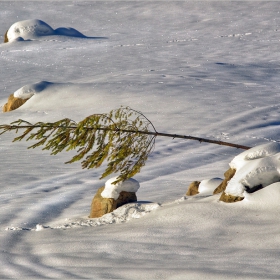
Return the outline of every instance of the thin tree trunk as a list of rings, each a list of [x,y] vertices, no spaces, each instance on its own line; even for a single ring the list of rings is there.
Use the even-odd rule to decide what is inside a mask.
[[[137,133],[138,133],[150,135],[154,135],[155,137],[160,136],[164,137],[179,138],[183,139],[192,140],[214,144],[232,147],[247,150],[251,148],[251,147],[246,146],[222,141],[214,140],[203,138],[191,136],[174,134],[162,133],[158,132],[144,131],[129,130],[121,129],[117,129],[114,131],[118,132]],[[28,125],[18,126],[14,125],[10,125],[9,128],[14,129],[19,129],[26,128],[24,129],[31,128],[36,128],[47,127],[47,124],[46,126],[42,126],[36,125],[38,126]],[[97,130],[112,131],[112,129],[106,128],[97,128]],[[85,127],[85,129],[91,130],[96,128],[89,127]],[[74,126],[69,126],[71,127],[66,127],[72,129],[78,128]],[[64,126],[59,126],[56,128],[61,128]],[[3,124],[2,129],[4,125]]]

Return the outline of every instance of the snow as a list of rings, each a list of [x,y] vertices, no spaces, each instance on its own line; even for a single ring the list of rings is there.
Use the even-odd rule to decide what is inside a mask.
[[[25,20],[14,23],[8,30],[7,35],[9,42],[14,40],[20,37],[24,39],[29,39],[34,37],[41,36],[54,35],[54,31],[48,24],[43,21],[36,19],[32,20]]]
[[[244,198],[243,203],[250,206],[253,204],[257,207],[262,209],[263,208],[274,208],[279,206],[280,192],[280,183],[276,181],[276,183],[271,184],[264,188],[260,190],[253,193],[249,193],[245,192],[244,194]]]
[[[138,190],[140,186],[139,182],[136,180],[132,178],[113,184],[117,179],[117,176],[106,181],[104,190],[103,191],[100,195],[104,198],[112,198],[116,200],[118,199],[119,195],[122,191],[128,192],[132,192],[136,193]]]
[[[45,22],[41,20],[35,19],[28,19],[30,20],[25,20],[14,23],[8,30],[7,35],[9,42],[26,40],[37,39],[43,36],[58,35],[76,37],[87,37],[82,34],[82,33],[75,29],[71,27],[60,27],[54,30],[54,29]]]
[[[43,225],[37,224],[35,228],[17,227],[7,227],[6,230],[11,231],[15,231],[13,230],[20,231],[24,230],[33,231],[39,231],[47,229],[68,229],[80,227],[95,227],[103,225],[118,224],[130,221],[132,219],[138,219],[160,207],[160,204],[156,203],[130,203],[122,206],[110,213],[108,213],[99,218],[92,218],[90,219],[86,217],[72,218],[68,218],[64,220],[66,221],[61,222],[57,222],[50,226]]]
[[[245,165],[248,163],[251,163],[252,160],[261,159],[267,157],[273,156],[278,153],[280,153],[280,143],[275,142],[271,142],[271,143],[262,144],[245,151],[236,156],[229,164],[232,169],[240,170]]]
[[[215,189],[222,183],[223,179],[219,178],[213,178],[209,179],[205,179],[200,182],[198,192],[199,190],[199,194],[208,195],[212,195]]]
[[[46,88],[51,83],[44,81],[40,81],[42,82],[36,82],[38,83],[26,85],[22,87],[14,92],[14,97],[23,99],[27,99],[31,98],[34,94],[37,94]]]
[[[280,242],[279,231],[279,114],[279,32],[280,28],[279,5],[277,1],[242,2],[236,1],[165,1],[107,1],[16,1],[0,1],[0,34],[3,43],[5,33],[15,22],[19,32],[11,29],[12,42],[0,44],[1,76],[0,89],[0,105],[4,105],[11,93],[29,100],[17,110],[1,114],[1,125],[21,119],[31,122],[46,122],[69,118],[79,121],[94,113],[106,113],[123,105],[141,111],[154,125],[159,132],[182,134],[230,142],[253,147],[244,153],[239,149],[187,140],[157,137],[155,149],[142,169],[134,178],[141,186],[137,192],[138,202],[125,205],[98,219],[88,219],[91,201],[96,192],[109,178],[98,180],[105,167],[83,171],[79,163],[63,164],[74,155],[73,151],[50,156],[48,151],[37,149],[27,149],[33,142],[12,142],[15,133],[0,135],[0,202],[1,278],[84,278],[109,279],[190,279],[278,279],[280,274],[279,261]],[[213,189],[220,181],[230,164],[239,169],[226,190],[244,196],[242,201],[230,204],[219,201],[220,194],[210,195]],[[183,196],[192,181],[202,181],[199,194],[191,197]],[[261,183],[263,188],[251,193],[244,191],[244,187],[252,188]]]
[[[228,183],[225,192],[232,195],[239,196],[244,196],[244,192],[247,188],[251,189],[258,186],[266,187],[271,184],[280,181],[280,143],[266,143],[268,144],[259,145],[244,152],[235,157],[231,162],[230,165],[231,168],[236,169],[236,172],[232,179]]]

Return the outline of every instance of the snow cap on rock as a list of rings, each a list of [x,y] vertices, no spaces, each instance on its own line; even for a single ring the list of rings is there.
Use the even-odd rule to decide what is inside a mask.
[[[240,154],[234,158],[230,164],[230,168],[236,169],[236,172],[232,179],[229,181],[225,191],[226,194],[243,197],[245,189],[248,191],[254,188],[266,187],[276,182],[280,181],[280,143],[273,142],[266,144],[260,145],[250,149]]]
[[[29,84],[22,87],[16,91],[14,93],[14,97],[24,99],[28,99],[35,94],[41,91],[46,88],[47,84],[48,85],[52,83],[46,81],[42,81],[34,84]]]
[[[223,179],[219,178],[210,178],[212,179],[208,179],[202,180],[200,184],[199,185],[199,189],[198,187],[199,194],[208,195],[212,195],[215,189],[222,183]]]
[[[105,188],[101,194],[102,197],[105,198],[109,198],[118,199],[119,195],[122,191],[131,192],[137,192],[140,186],[139,182],[136,180],[132,178],[130,178],[121,182],[119,182],[116,184],[112,184],[115,180],[116,182],[117,177],[116,177],[109,179],[105,184]]]
[[[7,33],[7,35],[9,42],[13,41],[19,37],[21,37],[24,39],[29,39],[40,36],[53,35],[54,35],[54,30],[48,24],[41,20],[35,19],[31,19],[33,20],[26,20],[17,22],[12,25],[9,29]]]
[[[263,158],[265,157],[274,155],[280,152],[280,143],[275,142],[271,142],[273,143],[262,144],[245,151],[241,153],[232,160],[229,165],[232,169],[236,169],[237,171],[243,167],[244,165],[250,161],[257,159]]]

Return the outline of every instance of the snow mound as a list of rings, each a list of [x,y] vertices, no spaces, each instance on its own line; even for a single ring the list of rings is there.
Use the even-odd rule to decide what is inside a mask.
[[[233,178],[229,181],[225,191],[227,193],[235,196],[239,196],[243,197],[245,195],[245,191],[249,192],[249,193],[260,188],[266,187],[276,182],[280,181],[280,143],[269,143],[263,145],[257,146],[246,151],[234,158],[230,164],[231,168],[235,168],[236,172]]]
[[[54,35],[55,33],[53,29],[48,24],[43,21],[36,19],[32,19],[34,20],[26,20],[17,22],[12,25],[9,29],[7,33],[7,35],[9,42],[13,41],[19,37],[20,37],[26,40],[27,39],[31,39],[35,37],[41,36]]]
[[[253,193],[245,193],[244,196],[244,200],[241,202],[244,203],[255,204],[259,207],[271,207],[280,206],[280,182],[278,182],[270,185],[265,188]]]
[[[7,33],[8,40],[9,42],[16,41],[21,41],[31,39],[35,39],[42,36],[58,35],[76,37],[80,37],[85,38],[86,36],[81,33],[77,30],[73,28],[69,27],[60,27],[54,30],[54,29],[45,22],[41,20],[36,19],[32,19],[30,20],[26,20],[17,22],[12,25],[9,29]]]
[[[116,184],[112,184],[115,180],[116,182],[117,176],[106,181],[105,186],[105,188],[101,194],[102,197],[105,198],[111,198],[118,199],[119,195],[122,191],[131,192],[137,192],[140,186],[138,181],[132,178],[130,178],[122,182],[120,182]]]
[[[202,180],[200,184],[199,185],[199,190],[198,188],[199,194],[208,195],[212,195],[215,189],[220,185],[223,180],[224,179],[218,178],[211,178],[213,179],[208,179]]]
[[[263,145],[259,145],[248,150],[243,152],[237,156],[231,161],[230,166],[232,168],[238,170],[243,166],[249,161],[274,155],[280,152],[280,143],[274,142],[270,143],[264,144]]]
[[[149,203],[145,204],[137,203],[130,203],[122,206],[110,213],[106,214],[99,218],[89,219],[83,219],[71,220],[67,223],[53,227],[63,229],[76,227],[87,226],[93,227],[102,225],[113,224],[117,224],[127,222],[133,219],[137,219],[141,218],[152,211],[156,209],[161,206],[157,203]]]
[[[24,99],[28,99],[34,95],[34,94],[38,93],[43,90],[49,85],[52,83],[46,81],[42,81],[34,84],[29,84],[22,87],[16,91],[14,93],[14,97]]]
[[[81,33],[77,30],[73,28],[69,27],[65,28],[67,27],[61,27],[59,28],[58,28],[54,30],[56,36],[57,35],[67,36],[76,37],[87,37]]]
[[[67,229],[81,227],[94,227],[103,225],[114,224],[118,224],[127,222],[133,219],[138,219],[155,210],[161,206],[157,203],[130,203],[122,206],[110,213],[106,214],[99,218],[89,219],[90,218],[85,218],[67,219],[67,222],[62,223],[52,226],[48,226],[37,224],[35,228],[17,227],[9,227],[5,230],[18,231],[22,230],[35,231],[41,231],[47,229]]]

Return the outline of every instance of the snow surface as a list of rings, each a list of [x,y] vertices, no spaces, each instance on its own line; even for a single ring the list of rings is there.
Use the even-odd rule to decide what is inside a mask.
[[[208,195],[212,195],[215,189],[222,183],[223,179],[219,178],[213,178],[209,179],[205,179],[200,182],[198,192],[199,190],[199,194]]]
[[[106,181],[104,190],[103,191],[100,195],[104,198],[111,198],[118,199],[119,195],[122,191],[131,192],[137,192],[140,186],[139,182],[136,180],[132,178],[130,178],[124,181],[113,184],[117,179],[117,176]]]
[[[105,113],[122,105],[142,111],[153,123],[158,131],[202,137],[231,142],[253,147],[264,144],[279,142],[279,87],[280,11],[278,2],[204,1],[147,1],[108,1],[0,1],[0,34],[3,43],[5,32],[16,22],[37,18],[49,25],[53,29],[68,26],[90,37],[53,35],[28,37],[0,44],[1,76],[0,89],[0,104],[4,106],[10,93],[34,94],[24,105],[15,111],[1,114],[1,123],[10,123],[20,118],[31,122],[54,121],[67,117],[79,121],[93,113]],[[137,191],[138,203],[125,205],[101,220],[88,219],[91,201],[96,192],[107,180],[98,180],[104,169],[82,170],[79,163],[63,165],[75,153],[71,152],[50,156],[47,151],[25,149],[32,143],[21,142],[11,143],[16,134],[0,135],[1,200],[0,219],[1,263],[0,278],[36,278],[157,279],[278,279],[280,274],[279,257],[280,247],[279,224],[279,183],[275,182],[254,193],[244,193],[244,201],[228,204],[219,201],[219,195],[184,196],[191,182],[223,177],[229,163],[243,151],[233,148],[180,139],[158,137],[155,148],[141,172],[134,177],[142,187]],[[254,153],[247,159],[256,167],[262,162],[265,167],[277,167],[277,155],[273,149],[263,156],[263,147],[260,153]]]
[[[250,149],[240,154],[233,159],[229,165],[232,168],[236,169],[236,172],[232,179],[228,183],[225,192],[232,195],[239,196],[244,196],[244,192],[248,188],[249,190],[255,187],[261,186],[262,187],[266,187],[271,184],[280,181],[280,143],[268,143],[266,144],[260,145]]]

